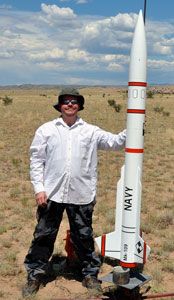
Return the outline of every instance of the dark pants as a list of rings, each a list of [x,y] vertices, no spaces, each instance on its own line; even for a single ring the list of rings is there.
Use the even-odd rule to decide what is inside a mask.
[[[69,220],[70,228],[70,234],[76,254],[80,261],[82,269],[82,276],[84,277],[88,275],[97,276],[101,263],[100,259],[95,252],[94,248],[94,244],[92,224],[92,218],[93,210],[95,202],[85,205],[62,204],[54,202],[49,200],[47,206],[48,207],[38,207],[37,216],[38,214],[38,223],[36,226],[34,233],[34,238],[31,244],[31,246],[27,255],[24,262],[27,271],[29,279],[35,279],[38,275],[43,274],[46,272],[49,260],[53,252],[55,242],[59,228],[63,215],[65,209]]]

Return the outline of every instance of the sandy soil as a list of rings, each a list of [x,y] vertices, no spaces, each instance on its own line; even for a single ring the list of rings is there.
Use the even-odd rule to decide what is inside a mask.
[[[41,287],[36,296],[32,297],[31,299],[41,300],[74,299],[115,299],[115,300],[124,298],[121,296],[117,295],[117,291],[114,285],[110,283],[102,282],[103,294],[99,296],[94,293],[89,292],[86,288],[82,286],[81,281],[80,273],[78,267],[78,263],[72,260],[69,265],[62,264],[62,269],[57,270],[58,265],[55,259],[59,256],[54,256],[54,276],[50,277],[45,286]],[[19,300],[23,299],[21,294],[21,290],[26,280],[26,275],[23,264],[23,261],[26,254],[26,249],[21,247],[19,252],[17,256],[17,263],[19,270],[17,276],[7,276],[1,277],[0,286],[0,298],[8,300],[13,300],[11,299]],[[58,238],[55,245],[58,245],[65,238],[68,225],[66,219],[62,223],[60,229]],[[99,276],[100,278],[105,275],[112,271],[113,267],[114,261],[110,261],[109,263],[105,261],[102,266]],[[173,279],[166,273],[165,281],[167,290],[172,292],[173,286]],[[144,290],[152,284],[148,283],[142,287]],[[65,258],[67,254],[63,248],[63,255],[61,259]],[[32,237],[32,232],[30,229],[30,234]],[[115,291],[115,294],[112,292]],[[137,299],[139,299],[137,295]]]

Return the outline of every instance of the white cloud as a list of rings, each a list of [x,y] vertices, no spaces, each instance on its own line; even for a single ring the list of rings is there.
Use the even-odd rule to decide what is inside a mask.
[[[108,18],[104,18],[101,20],[96,20],[88,23],[85,28],[84,34],[87,36],[91,35],[92,33],[92,38],[98,35],[98,34],[105,33],[114,34],[114,29],[116,34],[119,30],[120,33],[128,30],[132,30],[135,24],[137,17],[137,15],[135,14],[119,14],[116,16]]]
[[[42,11],[45,13],[48,19],[55,18],[64,18],[62,19],[67,18],[72,18],[76,17],[76,16],[71,8],[67,7],[68,8],[61,8],[56,5],[47,5],[43,3],[42,2],[41,7]]]
[[[65,84],[76,85],[101,85],[103,84],[103,80],[101,79],[97,79],[99,78],[95,79],[87,78],[84,76],[79,77],[71,76],[67,76],[65,79]]]
[[[157,59],[155,60],[149,59],[148,62],[148,67],[153,69],[154,70],[160,70],[158,71],[162,70],[163,72],[166,71],[173,71],[174,69],[174,61],[158,60]]]
[[[100,31],[98,26],[99,25],[94,22],[90,23],[85,26],[84,32],[84,36],[91,39],[96,38],[98,36],[99,36]]]
[[[118,51],[118,49],[124,52],[130,49],[133,30],[135,23],[137,15],[133,14],[127,15],[129,14],[119,14],[116,16],[108,18],[104,18],[100,20],[96,20],[88,23],[84,26],[83,35],[83,46],[92,52],[94,48],[94,52],[98,49],[103,52],[110,52],[114,53]]]
[[[41,13],[39,17],[39,21],[48,25],[54,29],[56,29],[55,26],[57,26],[57,28],[64,28],[68,27],[70,30],[72,26],[73,27],[74,27],[74,23],[76,20],[76,15],[72,9],[68,7],[59,7],[56,5],[49,5],[42,3],[41,6]]]
[[[110,55],[105,55],[102,57],[102,61],[108,63],[115,63],[124,64],[122,65],[128,64],[129,58],[127,55],[122,55],[110,54],[112,55],[108,54]]]
[[[147,27],[147,34],[148,48],[148,52],[158,56],[161,55],[168,57],[168,56],[172,55],[172,52],[174,55],[174,25],[171,23],[161,22],[149,22],[148,26]]]
[[[169,55],[172,54],[172,49],[171,47],[166,45],[159,42],[155,42],[157,43],[154,43],[153,48],[154,53],[165,55]]]
[[[113,62],[109,63],[109,65],[107,67],[108,70],[110,71],[114,71],[123,72],[124,71],[124,67],[122,65],[115,62]]]
[[[40,52],[33,52],[28,54],[28,56],[31,60],[38,61],[42,61],[51,60],[49,61],[60,59],[58,58],[63,58],[64,56],[64,51],[58,48],[55,48],[51,50],[47,50]]]
[[[12,35],[12,34],[11,30],[7,29],[8,30],[4,30],[3,34],[2,32],[3,36],[7,37],[11,37]]]
[[[85,52],[87,51],[82,50],[75,48],[77,49],[72,49],[68,51],[67,56],[70,61],[86,61],[86,62],[90,60],[90,56],[89,53]]]
[[[0,59],[5,58],[6,59],[14,57],[15,53],[14,55],[14,52],[10,51],[7,51],[3,50],[5,51],[0,51]]]
[[[54,62],[39,62],[37,65],[42,69],[49,71],[52,70],[58,70],[62,69],[62,64],[57,62],[56,63]]]
[[[132,13],[130,14],[123,14],[119,13],[119,14],[115,16],[110,18],[109,21],[109,23],[113,26],[111,27],[116,26],[118,27],[116,28],[125,29],[132,29],[135,25],[137,19],[137,15]]]

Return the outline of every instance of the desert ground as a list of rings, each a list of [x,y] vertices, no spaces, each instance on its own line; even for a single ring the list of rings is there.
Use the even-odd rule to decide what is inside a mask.
[[[57,102],[58,89],[43,89],[35,87],[28,89],[13,88],[9,89],[0,89],[0,118],[1,122],[0,141],[0,159],[1,163],[0,182],[1,197],[0,208],[0,247],[1,251],[0,258],[0,299],[11,300],[22,300],[21,289],[26,280],[26,273],[23,265],[23,261],[31,241],[36,220],[35,216],[36,208],[33,191],[29,176],[29,148],[36,129],[42,124],[57,117],[58,113],[51,106]],[[143,188],[142,199],[141,228],[143,232],[143,237],[151,248],[151,252],[148,260],[144,267],[143,272],[153,277],[149,284],[151,293],[174,292],[174,190],[174,86],[165,87],[158,86],[149,88],[146,109],[145,144],[142,184]],[[85,96],[85,109],[79,114],[85,120],[113,133],[117,133],[126,127],[126,116],[127,94],[126,88],[102,87],[86,87],[79,90]],[[120,175],[120,170],[124,162],[124,150],[117,152],[98,151],[98,178],[97,201],[93,221],[94,235],[99,236],[103,233],[113,231],[114,225],[116,185]],[[67,273],[61,272],[32,298],[37,300],[76,299],[90,298],[86,288],[82,287],[79,279],[73,276],[72,267]],[[68,226],[66,215],[65,215],[55,244],[54,255],[65,256],[65,239]],[[101,277],[113,268],[104,260],[100,275]]]

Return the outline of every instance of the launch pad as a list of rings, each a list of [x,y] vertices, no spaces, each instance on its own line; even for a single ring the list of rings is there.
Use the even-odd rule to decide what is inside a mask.
[[[120,287],[130,290],[132,290],[136,288],[140,287],[149,282],[152,278],[151,276],[140,273],[134,273],[130,274],[130,278],[128,283],[126,284],[116,284],[113,278],[113,272],[112,272],[101,278],[99,279],[103,282],[107,282],[115,284]]]

